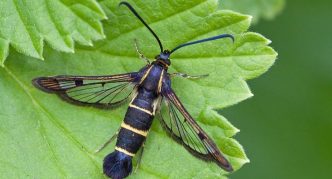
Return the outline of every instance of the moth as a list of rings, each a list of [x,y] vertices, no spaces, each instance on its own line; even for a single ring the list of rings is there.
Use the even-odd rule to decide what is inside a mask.
[[[46,92],[54,93],[69,102],[80,105],[85,105],[104,108],[109,108],[121,105],[126,101],[130,99],[129,105],[123,121],[119,130],[114,138],[117,137],[115,150],[104,158],[103,169],[104,174],[111,178],[118,179],[127,177],[132,171],[132,159],[142,146],[147,136],[155,115],[159,115],[160,122],[168,134],[176,141],[181,144],[193,155],[201,159],[214,162],[223,169],[227,171],[233,171],[232,166],[213,141],[203,129],[197,124],[195,120],[187,111],[171,87],[171,78],[174,76],[180,76],[186,78],[197,78],[202,76],[191,76],[186,74],[178,73],[171,74],[167,72],[171,62],[170,57],[174,52],[183,47],[191,45],[224,38],[231,38],[234,42],[234,37],[229,34],[223,34],[216,36],[182,44],[171,50],[164,50],[161,41],[155,33],[128,2],[122,2],[119,5],[125,6],[137,17],[156,39],[160,48],[160,54],[156,56],[154,61],[151,63],[137,50],[141,57],[147,61],[147,65],[142,68],[137,72],[102,76],[66,76],[66,75],[47,77],[40,77],[33,79],[33,84],[38,88]]]

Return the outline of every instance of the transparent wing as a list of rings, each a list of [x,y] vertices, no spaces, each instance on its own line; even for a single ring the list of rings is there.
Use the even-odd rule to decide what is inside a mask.
[[[232,166],[219,150],[215,143],[213,141],[203,130],[190,115],[186,110],[173,91],[173,90],[164,86],[162,92],[163,99],[164,103],[161,108],[160,115],[161,122],[166,131],[178,142],[182,144],[186,149],[194,155],[202,159],[212,161],[216,163],[221,167],[227,171],[233,171]]]
[[[204,144],[200,138],[198,137],[197,132],[195,132],[193,127],[186,122],[186,120],[181,113],[169,100],[165,99],[164,98],[160,113],[162,125],[168,131],[171,136],[171,137],[175,138],[178,142],[184,145],[187,149],[188,150],[195,155],[197,155],[201,158],[206,159],[210,159],[209,151],[206,149]]]
[[[75,104],[84,105],[89,105],[97,107],[112,107],[123,102],[128,99],[132,92],[134,87],[137,83],[138,73],[129,73],[127,74],[114,75],[106,76],[65,76],[43,77],[37,78],[33,80],[33,84],[40,89],[47,92],[59,94],[58,95],[62,98],[67,101]]]

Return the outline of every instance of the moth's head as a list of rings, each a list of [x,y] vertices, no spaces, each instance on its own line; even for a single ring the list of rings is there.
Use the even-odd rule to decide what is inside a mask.
[[[154,58],[158,61],[162,61],[161,62],[166,64],[168,66],[171,64],[170,57],[171,52],[169,50],[165,50],[163,51],[158,55]]]

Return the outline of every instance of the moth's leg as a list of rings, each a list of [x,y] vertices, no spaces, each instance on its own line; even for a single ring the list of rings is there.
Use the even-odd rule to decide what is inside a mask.
[[[171,72],[170,77],[179,77],[191,79],[195,79],[204,78],[208,76],[209,76],[209,74],[197,75],[190,75],[182,73],[172,73]]]
[[[141,162],[141,161],[143,154],[145,143],[145,141],[142,146],[140,151],[139,152],[138,156],[137,157],[137,161],[134,172],[135,174],[138,169]]]
[[[113,140],[117,138],[119,131],[118,129],[117,132],[107,141],[94,152],[97,153],[104,149],[106,146],[107,148],[107,144],[108,146]]]
[[[134,43],[135,47],[136,50],[139,55],[139,57],[143,60],[148,64],[150,64],[150,60],[141,53],[138,47],[137,39],[134,39]]]

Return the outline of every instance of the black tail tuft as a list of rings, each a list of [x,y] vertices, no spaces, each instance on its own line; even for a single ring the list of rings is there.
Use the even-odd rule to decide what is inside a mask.
[[[132,169],[132,157],[125,154],[121,152],[115,151],[105,157],[104,160],[103,168],[104,174],[113,179],[122,179],[126,177],[131,173]]]

